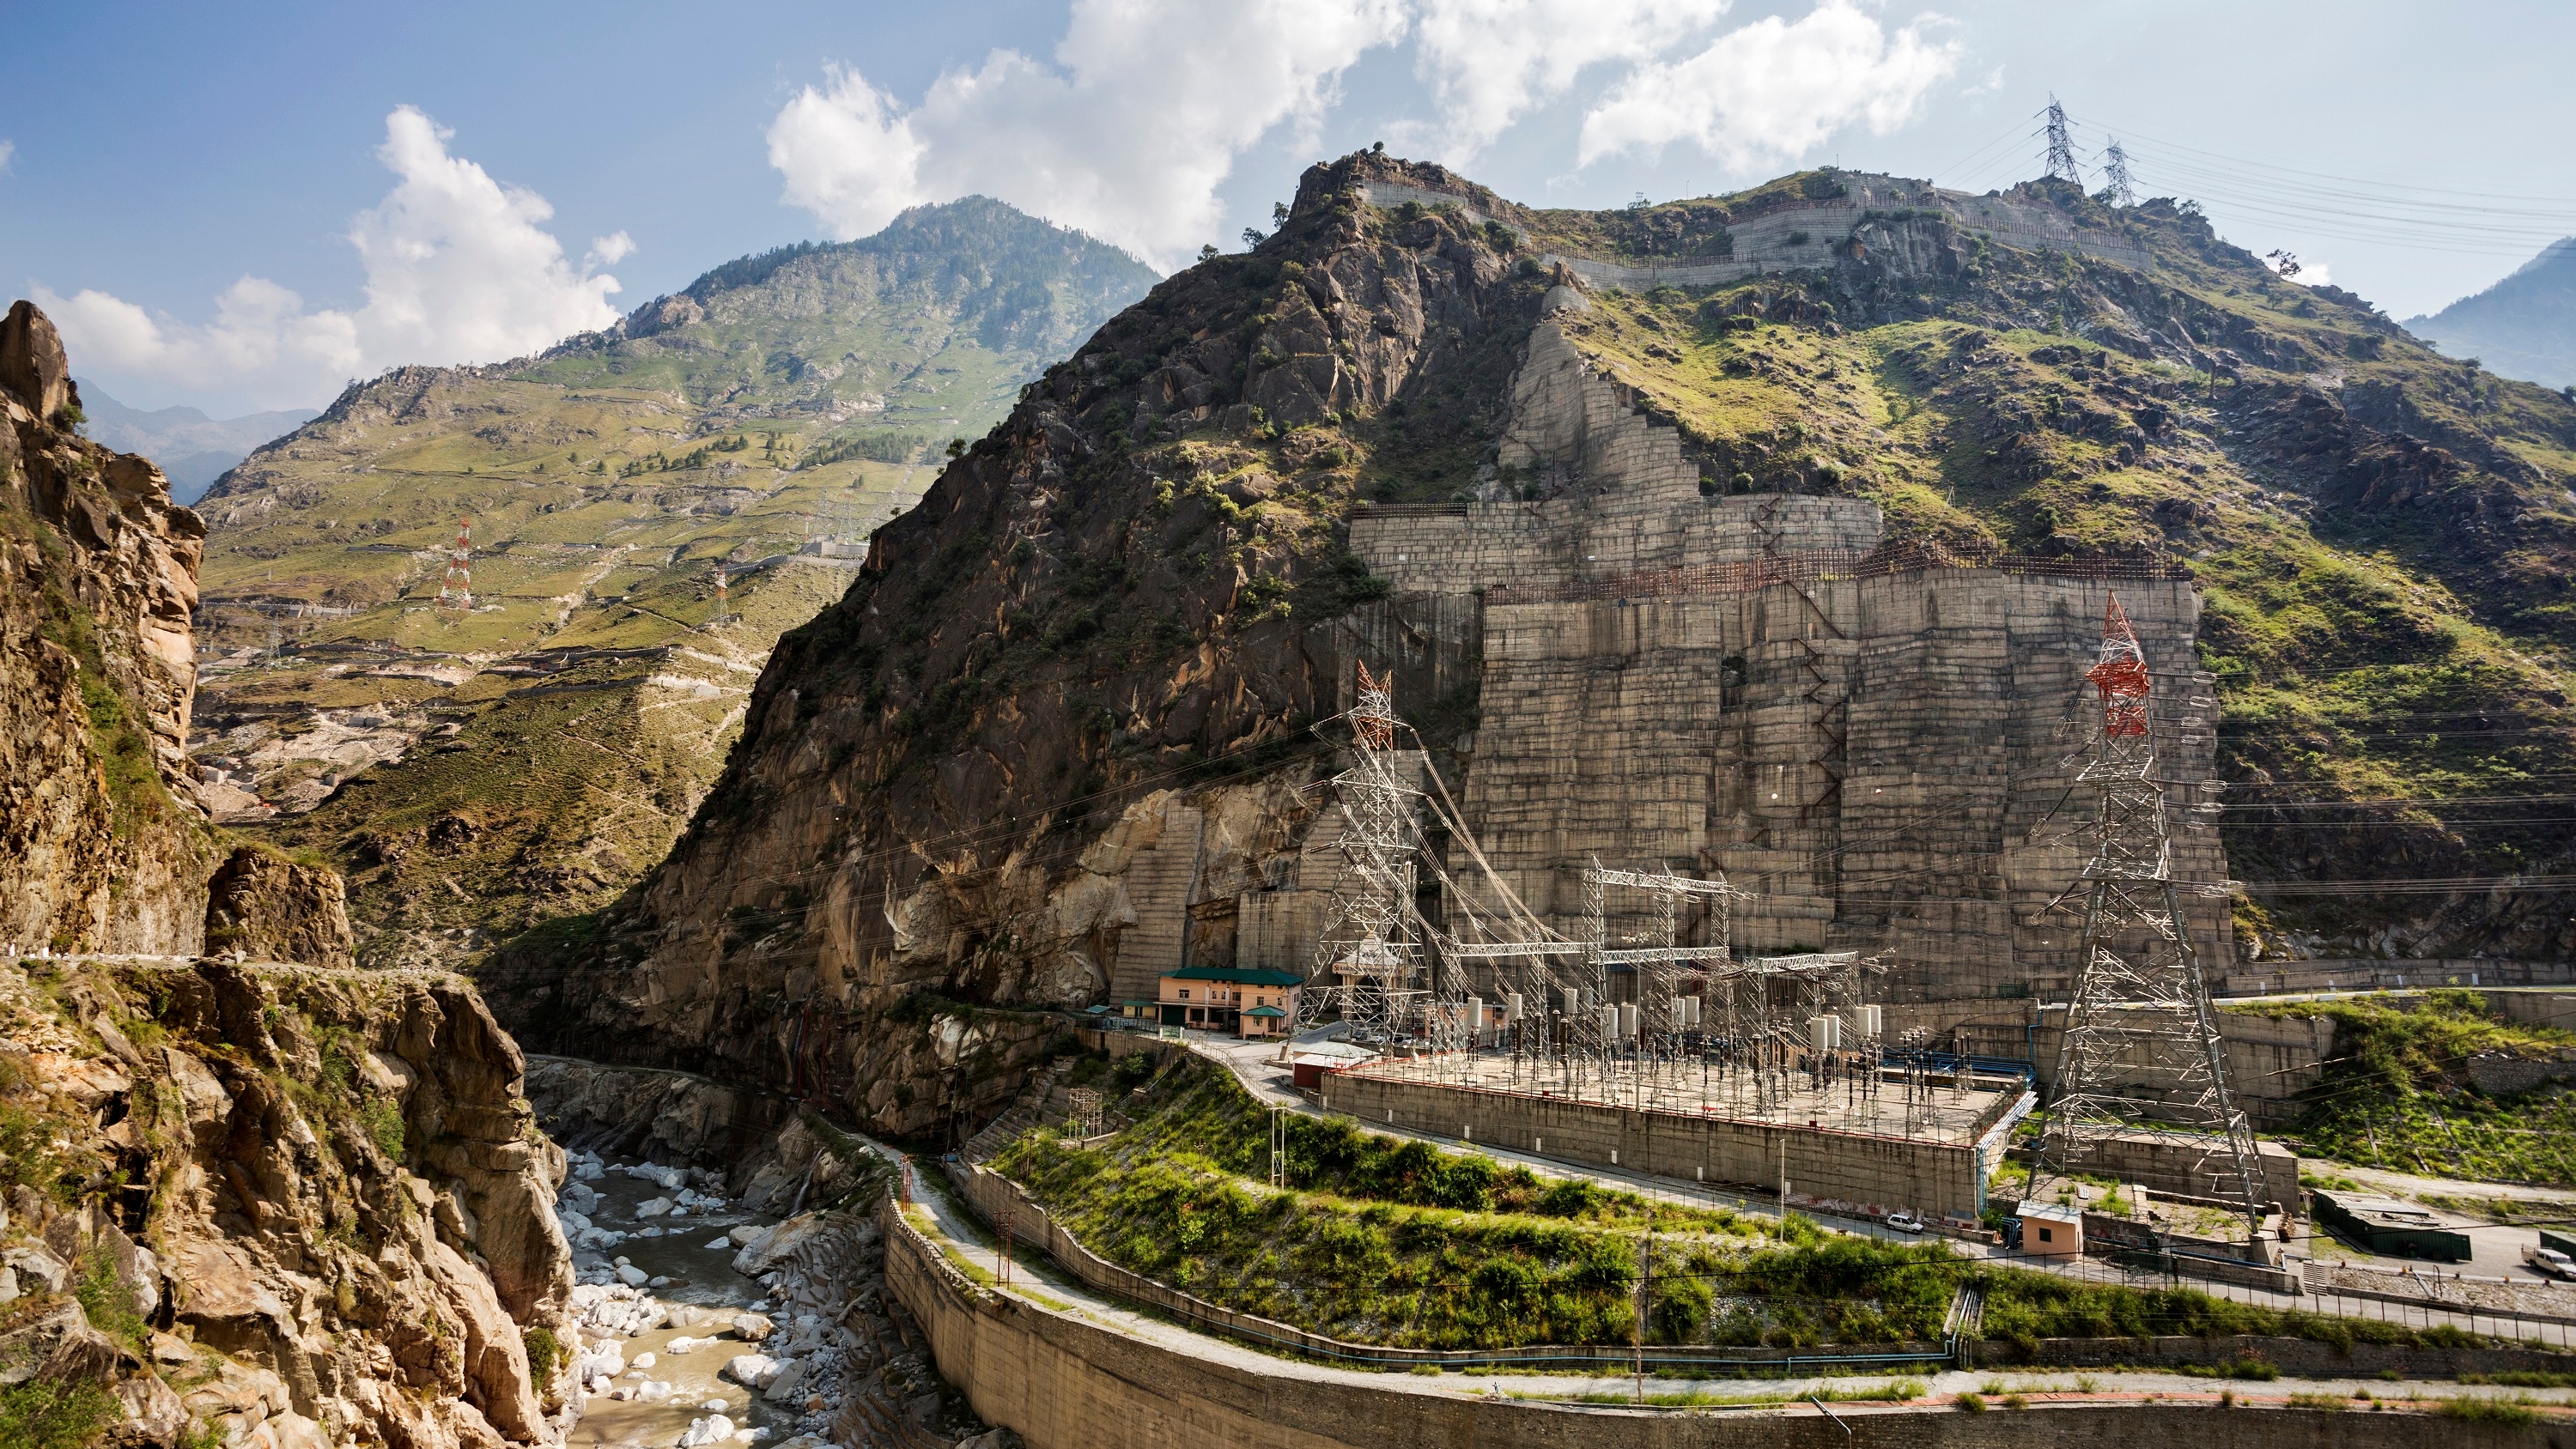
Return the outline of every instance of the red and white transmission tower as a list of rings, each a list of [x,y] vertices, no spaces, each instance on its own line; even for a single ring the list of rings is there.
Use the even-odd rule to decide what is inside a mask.
[[[461,609],[471,610],[472,604],[470,585],[470,519],[461,517],[459,532],[453,546],[438,599],[441,604],[452,603]]]
[[[2099,791],[2092,856],[2080,876],[2086,895],[2080,957],[2056,1064],[2054,1102],[2028,1196],[2038,1202],[2067,1185],[2114,1139],[2149,1138],[2197,1155],[2191,1176],[2201,1195],[2228,1200],[2258,1229],[2265,1206],[2251,1125],[2229,1096],[2210,995],[2179,904],[2181,890],[2172,878],[2163,782],[2154,778],[2151,677],[2135,633],[2115,597],[2109,599],[2097,663],[2085,676],[2099,691],[2102,727],[2077,781]]]

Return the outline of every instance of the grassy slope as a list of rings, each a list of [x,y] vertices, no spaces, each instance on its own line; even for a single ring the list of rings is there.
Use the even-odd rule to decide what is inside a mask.
[[[1894,533],[2043,553],[2165,552],[2193,557],[2208,597],[2202,655],[2221,680],[2222,772],[2242,785],[2223,822],[2237,875],[2253,880],[2468,876],[2565,870],[2574,844],[2564,812],[2524,798],[2561,789],[2571,720],[2563,683],[2576,628],[2565,580],[2576,551],[2576,404],[2438,357],[2350,299],[2285,282],[2169,204],[2115,211],[2066,198],[2092,225],[2127,230],[2158,257],[2152,279],[2095,261],[1974,246],[1961,276],[1903,281],[1857,299],[1847,278],[1797,273],[1717,289],[1605,295],[1569,328],[1578,344],[1694,442],[1720,487],[1850,488],[1884,504]],[[2319,948],[2398,950],[2566,955],[2568,915],[2534,893],[2503,907],[2421,897],[2286,899],[2240,910],[2247,934],[2280,951],[2279,926],[2317,933]],[[2195,335],[2229,343],[2233,377],[2125,355],[2101,340],[2158,313],[2191,317]],[[2412,487],[2365,484],[2406,471],[2401,431],[2445,447],[2454,463]]]
[[[2336,1022],[2336,1048],[2317,1084],[2306,1091],[2298,1132],[2306,1151],[2338,1160],[2436,1177],[2576,1186],[2576,1094],[2561,1083],[2526,1093],[2489,1094],[2476,1087],[2466,1068],[2471,1057],[2545,1058],[2576,1045],[2576,1034],[2502,1022],[2475,991],[2445,988],[2403,1011],[2370,1001],[2311,1002],[2258,1009],[2267,1016],[2324,1016]]]
[[[2140,1291],[2074,1283],[2035,1272],[1976,1266],[1935,1241],[1903,1246],[1825,1232],[1793,1215],[1783,1238],[1734,1213],[1680,1208],[1578,1184],[1552,1184],[1478,1154],[1376,1136],[1341,1118],[1289,1117],[1288,1190],[1267,1186],[1268,1116],[1222,1068],[1187,1058],[1153,1076],[1138,1116],[1103,1144],[1078,1148],[1044,1128],[1024,1135],[990,1165],[1023,1185],[1088,1247],[1123,1266],[1222,1304],[1349,1340],[1413,1347],[1488,1348],[1546,1343],[1624,1345],[1635,1329],[1640,1273],[1648,1279],[1645,1342],[1798,1347],[1937,1339],[1958,1287],[1983,1286],[1987,1337],[2021,1344],[2056,1336],[2270,1333],[2334,1340],[2413,1341],[2396,1326],[2261,1310],[2187,1289]],[[1143,1086],[1152,1060],[1139,1054],[1118,1063],[1087,1057],[1074,1080]]]
[[[718,767],[770,643],[844,590],[848,570],[794,563],[733,580],[730,623],[715,624],[714,568],[796,550],[810,535],[861,538],[927,487],[941,444],[991,426],[1030,376],[1153,280],[1123,254],[977,199],[910,215],[877,239],[744,259],[639,312],[624,336],[579,339],[530,364],[478,369],[405,369],[354,389],[323,418],[254,456],[210,497],[202,642],[211,652],[267,647],[274,627],[292,648],[257,667],[211,676],[198,712],[212,723],[277,714],[275,729],[309,730],[314,710],[377,710],[463,727],[441,745],[358,777],[312,814],[267,827],[281,839],[324,849],[349,870],[360,927],[398,928],[377,951],[392,960],[602,904],[662,856]],[[458,516],[474,520],[473,613],[436,605]],[[355,609],[347,618],[274,620],[261,601]],[[456,687],[398,672],[441,661],[481,672]],[[263,793],[329,767],[314,759],[262,781]]]

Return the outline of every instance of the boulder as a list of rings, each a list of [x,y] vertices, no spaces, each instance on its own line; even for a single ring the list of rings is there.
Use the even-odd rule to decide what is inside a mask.
[[[634,1216],[638,1219],[650,1219],[664,1216],[673,1210],[673,1204],[668,1198],[656,1197],[639,1204],[634,1211]]]
[[[773,1404],[794,1403],[811,1375],[809,1362],[801,1360],[787,1360],[780,1363],[763,1389],[764,1399]]]
[[[731,1328],[738,1337],[747,1342],[759,1343],[768,1339],[774,1331],[774,1324],[768,1316],[754,1312],[747,1312],[736,1315],[731,1321]]]
[[[735,1356],[720,1369],[720,1376],[750,1389],[764,1389],[777,1378],[783,1367],[783,1363],[764,1354],[755,1353]]]
[[[705,1418],[693,1420],[676,1442],[678,1449],[701,1449],[731,1439],[735,1431],[733,1421],[721,1414],[714,1414]]]

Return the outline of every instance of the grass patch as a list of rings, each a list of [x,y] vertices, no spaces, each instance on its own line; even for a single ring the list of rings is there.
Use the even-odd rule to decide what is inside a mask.
[[[2295,1129],[2312,1153],[2433,1176],[2576,1185],[2576,1094],[2555,1086],[2518,1094],[2490,1096],[2477,1087],[2465,1068],[2473,1057],[2545,1058],[2576,1043],[2576,1033],[2501,1022],[2477,991],[2448,988],[2430,991],[2419,1005],[2400,1010],[2372,1000],[2288,1003],[2259,1010],[2268,1017],[2324,1017],[2336,1023],[2335,1049],[2317,1081],[2302,1094],[2306,1105]]]
[[[2471,1422],[2515,1426],[2531,1426],[2539,1420],[2536,1410],[2530,1404],[2487,1397],[2452,1397],[2444,1400],[2437,1411],[2442,1417]]]

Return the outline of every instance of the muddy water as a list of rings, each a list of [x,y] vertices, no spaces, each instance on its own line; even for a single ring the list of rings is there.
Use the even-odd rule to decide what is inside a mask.
[[[628,1368],[617,1377],[617,1386],[631,1388],[649,1379],[671,1383],[672,1396],[654,1404],[595,1395],[586,1399],[582,1419],[566,1437],[568,1446],[633,1446],[637,1449],[669,1449],[693,1421],[720,1411],[739,1429],[766,1430],[756,1442],[770,1445],[792,1435],[803,1404],[771,1406],[755,1391],[716,1376],[731,1358],[760,1350],[733,1334],[730,1318],[763,1302],[760,1283],[733,1271],[734,1245],[717,1251],[706,1246],[739,1224],[770,1225],[775,1218],[742,1211],[704,1209],[679,1218],[635,1219],[634,1207],[650,1199],[674,1197],[671,1191],[613,1170],[588,1184],[603,1195],[591,1222],[630,1234],[624,1243],[596,1252],[576,1252],[576,1269],[588,1269],[621,1256],[650,1275],[669,1277],[668,1284],[643,1290],[672,1308],[673,1323],[623,1341]],[[673,1340],[715,1340],[675,1354]],[[633,1235],[656,1226],[662,1235],[648,1239]],[[652,1354],[652,1366],[638,1370],[637,1359]],[[585,1342],[599,1341],[585,1329]],[[706,1406],[721,1399],[721,1410]]]

